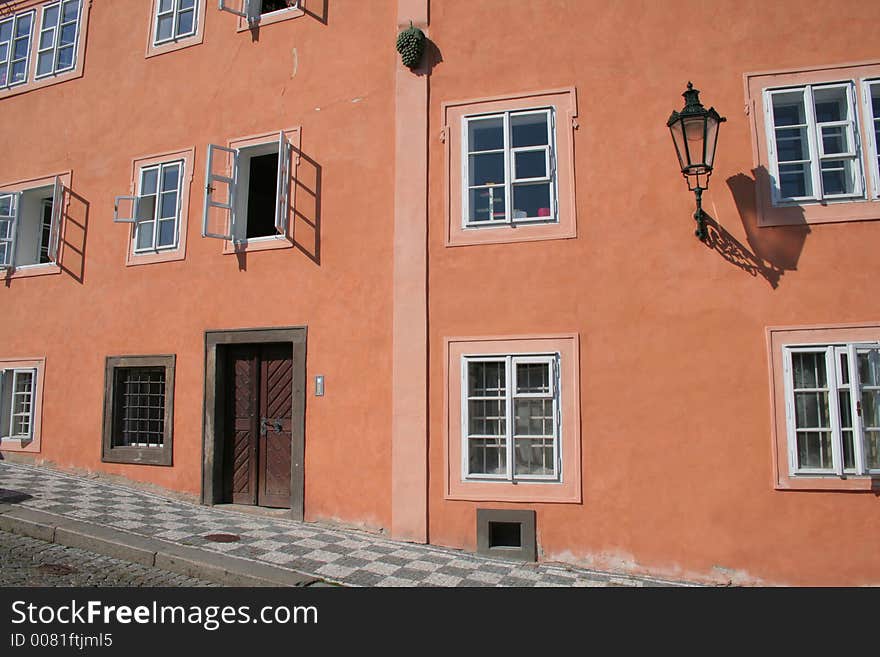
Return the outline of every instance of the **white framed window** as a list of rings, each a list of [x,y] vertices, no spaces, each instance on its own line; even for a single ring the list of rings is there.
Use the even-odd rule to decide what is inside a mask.
[[[7,192],[0,193],[0,269],[19,269],[34,266],[57,263],[63,207],[64,188],[59,177],[55,176],[54,183]]]
[[[195,35],[198,28],[198,12],[200,0],[158,0],[155,5],[156,13],[154,23],[153,45],[156,46],[183,38]]]
[[[558,221],[555,165],[555,121],[553,108],[541,108],[463,117],[462,126],[462,223],[465,228],[492,226],[509,226],[517,223]]]
[[[281,131],[277,139],[234,148],[210,144],[208,150],[202,236],[242,243],[257,240],[285,238],[287,234],[290,199],[290,171],[292,147],[285,132]]]
[[[34,429],[35,401],[37,386],[37,370],[33,368],[9,368],[0,370],[0,436],[4,440],[18,440],[22,442],[28,442],[34,439]]]
[[[61,0],[43,5],[37,50],[36,79],[65,72],[74,69],[76,65],[76,53],[79,34],[81,13],[81,0]]]
[[[865,114],[868,124],[867,128],[869,144],[869,167],[873,180],[874,198],[880,198],[880,79],[863,80],[862,85],[864,92]]]
[[[855,82],[847,81],[842,83],[808,85],[779,89],[766,90],[764,99],[767,122],[769,155],[772,169],[770,173],[774,182],[772,189],[774,203],[845,200],[864,197],[864,183],[858,125]]]
[[[146,253],[177,248],[179,241],[181,205],[181,190],[184,178],[184,164],[183,159],[141,167],[138,179],[137,195],[116,197],[114,221],[134,224],[134,253]]]
[[[27,82],[29,68],[31,45],[31,38],[33,30],[35,14],[35,10],[29,10],[4,19],[0,21],[0,90]]]
[[[880,474],[880,343],[843,343],[822,345],[792,345],[783,347],[783,367],[785,387],[789,468],[792,475],[843,477]]]
[[[251,23],[259,22],[265,16],[271,16],[283,12],[299,9],[300,3],[298,0],[218,0],[218,6],[221,11],[225,11],[246,19]]]
[[[467,480],[534,481],[559,481],[561,467],[560,426],[559,354],[462,356],[462,477]]]

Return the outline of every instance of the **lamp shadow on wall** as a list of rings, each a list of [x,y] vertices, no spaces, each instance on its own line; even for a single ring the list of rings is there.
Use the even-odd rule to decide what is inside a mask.
[[[811,231],[805,220],[802,208],[798,206],[791,206],[777,212],[784,212],[785,226],[758,227],[756,204],[758,189],[770,189],[770,174],[763,166],[752,170],[753,177],[740,173],[728,178],[726,182],[733,196],[746,236],[748,246],[741,243],[710,215],[706,215],[707,236],[706,245],[726,260],[754,277],[760,276],[774,289],[778,288],[782,276],[788,271],[795,271],[807,236]]]
[[[61,243],[59,265],[62,271],[66,273],[79,283],[83,285],[85,270],[85,256],[88,228],[88,220],[90,204],[87,200],[69,189],[65,189],[67,200],[62,232],[60,238]]]
[[[319,163],[297,148],[293,148],[293,155],[300,159],[296,169],[296,177],[293,181],[295,189],[294,194],[293,223],[291,230],[294,245],[312,261],[317,265],[321,266],[321,222],[322,188],[322,168]]]

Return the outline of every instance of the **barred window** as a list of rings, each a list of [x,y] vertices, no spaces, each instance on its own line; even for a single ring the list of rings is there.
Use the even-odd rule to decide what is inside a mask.
[[[131,356],[108,358],[105,379],[105,408],[103,460],[110,462],[138,463],[160,465],[171,465],[172,447],[174,356]]]

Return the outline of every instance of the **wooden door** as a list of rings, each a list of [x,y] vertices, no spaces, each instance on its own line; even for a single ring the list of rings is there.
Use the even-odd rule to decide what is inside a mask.
[[[259,433],[259,400],[257,396],[259,373],[259,351],[253,345],[244,345],[231,348],[229,354],[230,385],[227,397],[232,415],[227,443],[227,477],[231,484],[231,501],[236,504],[253,505],[257,503],[257,456]]]
[[[262,345],[260,352],[260,413],[262,426],[259,444],[259,472],[258,505],[290,509],[291,485],[291,433],[293,369],[291,345]]]
[[[227,489],[233,503],[284,508],[291,508],[291,443],[293,372],[292,351],[290,344],[267,344],[263,345],[238,345],[230,348],[228,354],[228,370],[230,374],[227,396],[230,413],[226,465]]]

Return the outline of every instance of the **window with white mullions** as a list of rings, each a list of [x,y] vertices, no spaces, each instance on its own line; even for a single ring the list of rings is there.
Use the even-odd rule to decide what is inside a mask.
[[[57,74],[74,68],[80,19],[81,0],[59,0],[61,1],[48,4],[43,6],[42,21],[38,42],[37,57],[36,78]]]
[[[498,114],[465,117],[463,124],[463,226],[472,227],[509,224],[520,222],[543,222],[556,221],[556,199],[553,150],[554,144],[553,111],[548,109],[503,112]]]
[[[158,0],[155,20],[154,45],[159,45],[167,42],[194,35],[197,30],[197,22],[198,0]]]
[[[7,269],[14,266],[18,211],[20,204],[20,192],[10,194],[0,194],[0,269]]]
[[[27,82],[31,45],[31,38],[35,14],[35,11],[28,11],[0,21],[0,89]]]
[[[797,88],[766,91],[765,101],[772,120],[768,128],[768,140],[771,150],[772,175],[774,179],[774,201],[781,202],[859,197],[863,195],[861,164],[858,146],[853,83],[809,85]]]
[[[141,169],[137,201],[135,229],[135,252],[141,252],[175,248],[177,244],[179,228],[180,192],[182,181],[183,161],[175,161],[147,167]]]
[[[557,361],[556,355],[512,356],[496,357],[468,357],[464,359],[462,392],[463,396],[463,475],[469,479],[512,480],[557,480],[559,476],[559,447]]]
[[[36,369],[3,369],[0,378],[0,430],[4,439],[30,440],[33,436]]]
[[[880,344],[817,345],[784,348],[790,466],[793,474],[808,475],[861,475],[880,472]]]
[[[869,121],[868,131],[871,149],[870,168],[873,179],[874,197],[880,199],[880,80],[871,80],[864,83],[866,111]]]

